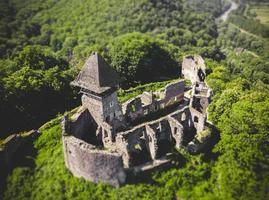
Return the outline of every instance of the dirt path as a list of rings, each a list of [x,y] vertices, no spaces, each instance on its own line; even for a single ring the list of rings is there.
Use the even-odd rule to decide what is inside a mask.
[[[235,28],[237,29],[242,33],[244,33],[250,36],[254,37],[258,39],[260,39],[260,37],[254,34],[247,31],[248,30],[243,29],[236,25],[232,23],[229,24],[231,25]]]

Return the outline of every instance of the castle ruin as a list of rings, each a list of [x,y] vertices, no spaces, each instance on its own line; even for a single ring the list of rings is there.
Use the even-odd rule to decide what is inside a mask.
[[[183,59],[182,66],[182,73],[184,76],[184,78],[190,80],[192,83],[193,84],[197,82],[204,82],[206,74],[206,68],[205,63],[203,59],[200,55],[189,55],[191,56],[187,56]]]
[[[118,75],[98,53],[93,53],[88,59],[76,79],[71,84],[80,88],[82,105],[76,113],[70,117],[65,116],[62,122],[63,133],[63,143],[65,162],[66,166],[74,176],[81,177],[94,182],[103,182],[118,187],[126,182],[129,174],[137,174],[153,170],[170,164],[174,148],[185,148],[198,133],[207,129],[208,127],[206,110],[210,101],[211,95],[211,91],[204,82],[205,72],[205,66],[202,58],[197,56],[193,57],[186,57],[183,62],[182,73],[186,79],[191,79],[192,83],[191,94],[190,99],[183,94],[189,89],[185,85],[185,81],[180,79],[169,84],[161,91],[156,92],[146,91],[137,97],[133,98],[122,104],[119,103],[117,96],[117,90],[119,86],[120,79]],[[198,61],[190,62],[191,58],[199,58]]]

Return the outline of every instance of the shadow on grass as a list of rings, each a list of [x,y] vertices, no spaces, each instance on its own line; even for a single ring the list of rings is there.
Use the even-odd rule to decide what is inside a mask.
[[[35,159],[37,155],[37,149],[34,148],[34,138],[27,138],[29,139],[24,139],[24,140],[14,154],[10,155],[9,154],[8,152],[5,152],[5,155],[3,157],[3,162],[0,163],[0,200],[3,196],[3,194],[7,186],[7,177],[12,173],[13,169],[14,169],[18,167],[24,167],[31,168],[31,169],[35,168]]]
[[[171,156],[171,162],[170,162],[167,164],[153,169],[149,171],[143,172],[139,172],[138,174],[134,174],[131,170],[129,171],[127,171],[127,184],[133,185],[141,183],[154,185],[159,186],[160,186],[160,183],[156,182],[153,178],[154,174],[158,173],[156,172],[161,172],[172,169],[176,169],[181,168],[185,166],[187,161],[184,156],[179,153],[176,149],[174,149]]]
[[[213,125],[209,125],[212,130],[213,135],[211,139],[208,143],[206,147],[201,153],[204,153],[204,160],[207,162],[211,161],[215,161],[218,158],[219,154],[220,153],[217,153],[213,152],[213,149],[215,146],[220,140],[220,133],[218,129]]]

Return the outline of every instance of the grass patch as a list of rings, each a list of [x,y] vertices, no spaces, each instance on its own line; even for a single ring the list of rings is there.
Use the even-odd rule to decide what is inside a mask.
[[[252,13],[256,13],[257,16],[256,17],[259,21],[260,19],[261,24],[263,24],[269,27],[269,4],[254,4],[250,6],[250,12]]]
[[[171,80],[159,82],[156,82],[143,85],[140,85],[134,88],[131,88],[127,90],[122,90],[121,88],[118,92],[118,96],[120,103],[122,103],[128,101],[128,100],[141,94],[146,91],[150,92],[151,91],[155,91],[162,90],[167,84],[178,81],[180,79],[173,79]]]
[[[0,148],[3,147],[4,147],[4,140],[1,140],[0,138]]]

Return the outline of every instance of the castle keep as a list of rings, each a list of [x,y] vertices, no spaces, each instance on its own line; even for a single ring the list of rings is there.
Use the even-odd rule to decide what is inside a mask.
[[[186,148],[192,150],[196,148],[192,143],[192,147],[188,148],[188,146],[195,136],[208,128],[208,123],[206,119],[206,109],[209,103],[211,95],[211,91],[203,81],[205,74],[204,66],[200,66],[203,61],[199,56],[199,62],[190,63],[187,59],[190,59],[194,57],[186,57],[183,62],[183,75],[192,81],[192,88],[186,87],[184,80],[177,80],[167,85],[162,91],[156,92],[146,91],[142,94],[129,100],[121,105],[118,100],[117,95],[120,79],[118,75],[98,53],[93,53],[86,62],[78,76],[71,84],[81,88],[80,92],[82,95],[82,105],[76,113],[69,118],[65,116],[62,122],[63,134],[63,146],[66,166],[71,171],[74,176],[81,177],[94,182],[102,182],[110,184],[114,186],[119,186],[126,183],[129,174],[133,175],[153,170],[170,164],[171,160],[170,158],[174,148]],[[188,98],[185,94],[187,90],[191,91],[191,96]]]

